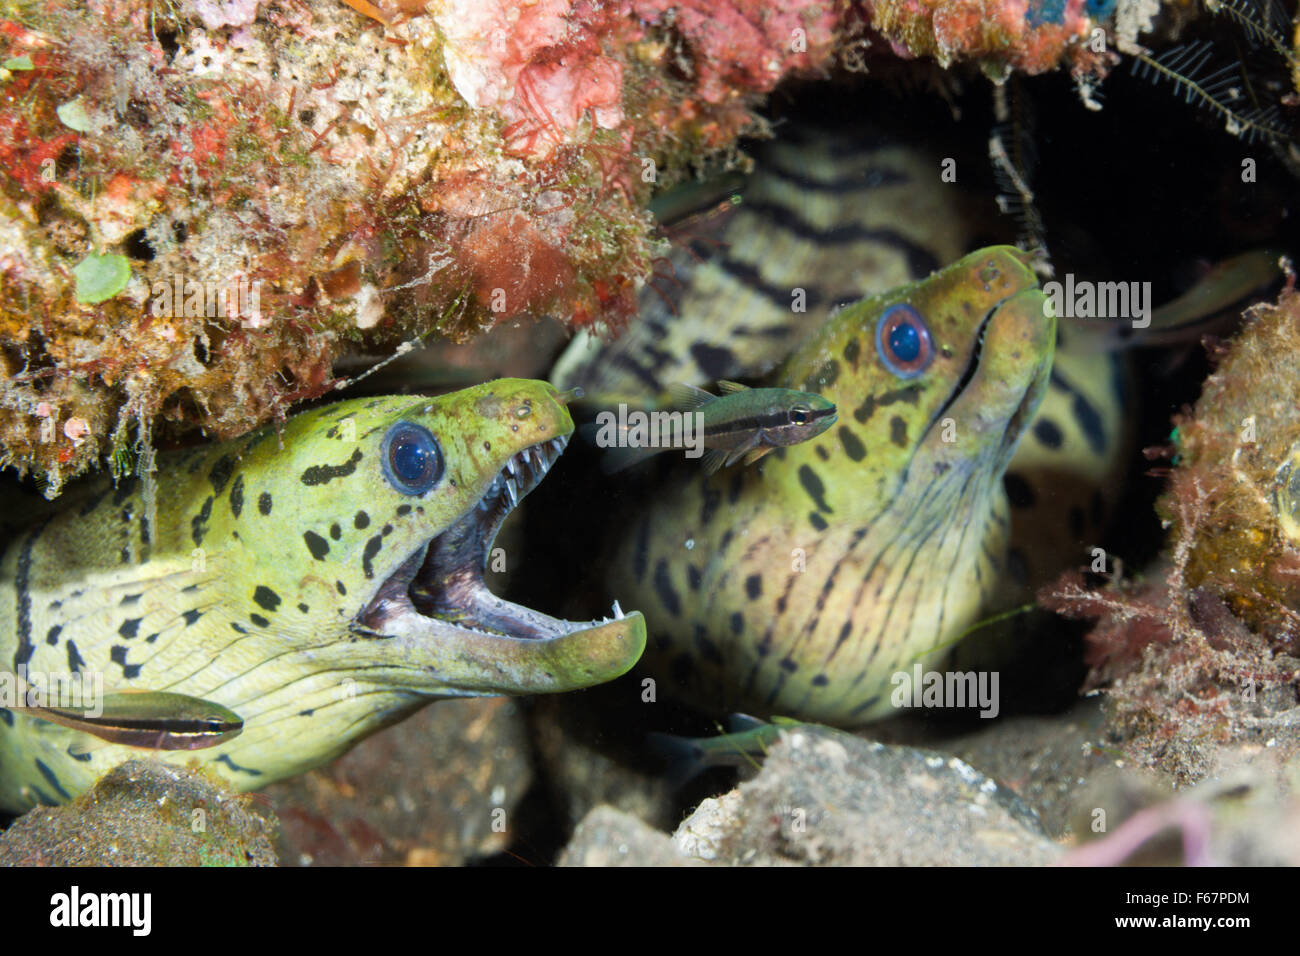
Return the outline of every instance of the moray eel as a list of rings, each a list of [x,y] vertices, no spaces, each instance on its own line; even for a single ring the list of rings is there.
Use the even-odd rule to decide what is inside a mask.
[[[665,393],[677,382],[704,387],[721,378],[761,384],[799,343],[823,325],[839,308],[925,277],[973,250],[999,218],[995,208],[935,175],[942,158],[870,129],[829,128],[808,120],[787,123],[781,137],[758,148],[754,173],[738,192],[742,200],[723,214],[697,218],[680,234],[658,281],[641,296],[639,318],[624,334],[608,344],[589,332],[578,335],[549,376],[560,388],[581,387],[600,404],[643,402]],[[1101,541],[1132,442],[1127,408],[1130,372],[1124,356],[1106,345],[1114,331],[1063,321],[1057,327],[1056,355],[1044,400],[1004,479],[1011,508],[1012,535],[1008,556],[1008,588],[1022,603],[1068,564],[1091,560],[1091,547]]]
[[[675,691],[714,708],[786,714],[844,725],[866,722],[890,713],[890,677],[915,662],[934,663],[936,650],[969,627],[994,596],[1004,567],[1010,520],[1001,478],[1048,385],[1056,323],[1025,257],[1009,246],[974,253],[925,280],[841,310],[799,348],[772,378],[779,386],[815,391],[845,410],[841,423],[814,442],[777,450],[755,466],[679,483],[652,497],[617,556],[611,581],[651,610],[653,664]],[[923,348],[900,350],[893,329],[912,329]]]
[[[1061,322],[1049,342],[1034,279],[1016,250],[1001,248],[935,272],[973,247],[973,222],[985,227],[996,218],[935,174],[940,158],[867,131],[845,133],[796,122],[758,151],[756,171],[729,212],[693,222],[671,257],[672,279],[643,295],[641,317],[622,337],[606,345],[587,335],[574,342],[551,375],[559,387],[581,386],[597,402],[646,400],[679,381],[701,386],[721,377],[819,392],[840,406],[840,425],[805,447],[767,456],[749,475],[730,471],[650,493],[616,546],[610,580],[635,595],[651,626],[646,662],[675,691],[716,714],[740,709],[851,726],[889,715],[888,679],[900,666],[937,660],[940,648],[986,612],[1026,602],[1064,567],[1090,561],[1125,463],[1127,370],[1121,355],[1097,348],[1085,330]],[[915,379],[901,378],[881,361],[876,330],[885,309],[906,302],[915,307],[945,353]],[[995,301],[979,273],[991,255],[1007,296]],[[945,400],[956,432],[948,445],[933,417]],[[979,346],[979,362],[960,365]]]
[[[563,692],[608,681],[633,667],[645,645],[644,619],[637,612],[588,625],[557,620],[494,597],[483,584],[484,562],[501,522],[555,462],[574,429],[568,410],[552,387],[542,382],[505,379],[435,398],[404,396],[352,400],[310,411],[235,441],[159,457],[155,524],[145,522],[148,506],[139,483],[96,485],[11,540],[0,564],[0,663],[14,673],[100,675],[106,692],[141,690],[187,694],[228,707],[244,720],[243,734],[204,751],[155,753],[174,763],[203,762],[241,790],[256,788],[322,763],[437,697]],[[0,711],[0,805],[15,810],[74,798],[113,765],[141,753],[12,709]]]

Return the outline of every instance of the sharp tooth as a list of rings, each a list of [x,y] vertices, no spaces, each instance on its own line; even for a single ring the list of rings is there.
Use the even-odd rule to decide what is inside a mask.
[[[505,489],[511,503],[512,508],[516,506],[518,502],[518,492],[513,477],[505,481]]]
[[[516,474],[517,465],[514,456],[508,460],[506,467],[508,471],[512,476]]]
[[[617,600],[615,600],[612,609],[615,620],[620,620],[624,618],[624,615]]]

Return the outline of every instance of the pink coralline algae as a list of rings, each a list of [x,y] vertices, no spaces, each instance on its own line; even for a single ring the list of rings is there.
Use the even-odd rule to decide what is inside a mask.
[[[207,29],[213,30],[225,27],[236,27],[248,25],[255,19],[260,0],[194,0],[193,7]]]
[[[568,33],[570,0],[546,0],[517,4],[496,0],[446,0],[430,5],[430,13],[444,36],[444,54],[448,75],[456,89],[471,107],[478,109],[499,108],[512,98],[521,73],[541,51],[560,43]]]
[[[772,4],[758,0],[684,0],[633,0],[636,15],[649,24],[672,27],[689,47],[696,74],[696,94],[707,103],[718,104],[745,93],[770,91],[783,76],[792,71],[820,69],[827,63],[836,43],[836,29],[847,5],[825,2]]]
[[[468,105],[476,109],[496,109],[508,124],[504,133],[508,150],[519,156],[545,158],[571,137],[588,110],[599,129],[615,129],[623,120],[623,70],[620,62],[602,52],[602,36],[629,27],[627,3],[596,4],[566,0],[538,0],[519,4],[505,0],[447,0],[430,5],[430,12],[445,37],[443,52],[450,80]]]
[[[794,71],[814,71],[828,66],[837,40],[837,27],[847,6],[821,2],[797,2],[778,6],[756,0],[721,2],[650,0],[538,0],[519,4],[502,0],[437,0],[428,7],[444,38],[443,54],[449,78],[466,103],[476,109],[495,109],[506,121],[507,148],[516,155],[543,159],[574,135],[585,115],[600,129],[616,129],[624,120],[623,104],[627,94],[654,94],[654,89],[625,90],[626,64],[634,68],[645,63],[639,54],[672,59],[691,75],[688,101],[680,103],[687,116],[705,115],[710,107],[752,103],[755,96],[770,91],[782,77]],[[710,117],[732,136],[748,123],[748,114]]]
[[[618,62],[602,55],[552,63],[531,64],[522,76],[516,97],[503,107],[502,114],[510,123],[504,133],[510,151],[523,155],[546,155],[565,141],[567,134],[576,129],[581,118],[590,110],[597,127],[614,130],[622,121],[622,69]]]

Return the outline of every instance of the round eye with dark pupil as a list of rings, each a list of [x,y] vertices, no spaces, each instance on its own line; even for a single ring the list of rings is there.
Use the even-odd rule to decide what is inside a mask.
[[[878,322],[876,337],[877,350],[883,363],[894,374],[904,379],[918,376],[928,367],[934,357],[934,348],[929,328],[919,312],[910,306],[900,304],[887,309]]]
[[[421,445],[418,440],[404,438],[394,442],[391,452],[391,460],[395,474],[408,484],[416,484],[422,481],[431,466],[429,450]]]
[[[401,422],[391,428],[385,438],[382,454],[385,477],[394,488],[404,494],[416,496],[424,494],[438,482],[443,472],[443,460],[437,441],[427,429],[409,422]]]
[[[797,407],[790,411],[790,421],[796,425],[802,425],[807,423],[809,418],[808,410]]]
[[[914,326],[901,324],[895,327],[890,334],[889,346],[896,360],[905,363],[914,362],[920,353],[921,348],[920,337]]]

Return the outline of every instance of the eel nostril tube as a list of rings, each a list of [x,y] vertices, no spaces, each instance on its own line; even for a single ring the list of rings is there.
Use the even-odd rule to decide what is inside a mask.
[[[584,390],[579,385],[565,391],[557,391],[553,397],[561,404],[566,406],[573,401],[581,400],[585,394]]]

